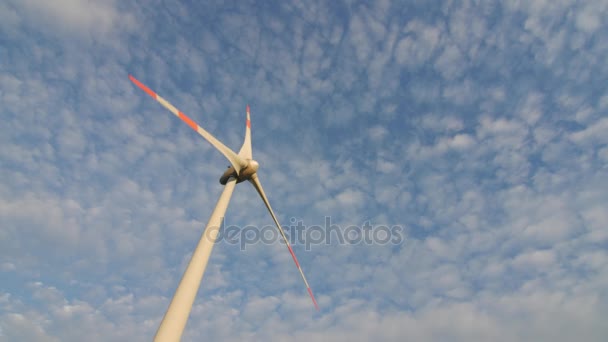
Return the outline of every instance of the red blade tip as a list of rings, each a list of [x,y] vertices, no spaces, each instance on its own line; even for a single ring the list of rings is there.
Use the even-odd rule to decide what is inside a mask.
[[[157,99],[156,98],[156,96],[155,92],[154,92],[142,83],[136,79],[136,78],[129,74],[129,79],[136,85],[153,98]]]
[[[319,311],[319,307],[313,294],[311,289],[309,288],[307,288],[309,294],[312,300],[317,311]]]

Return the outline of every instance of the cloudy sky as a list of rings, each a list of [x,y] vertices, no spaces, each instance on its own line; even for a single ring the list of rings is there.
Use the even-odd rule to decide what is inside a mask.
[[[398,244],[343,244],[293,245],[322,310],[316,312],[283,244],[253,244],[245,250],[223,242],[216,245],[184,335],[184,340],[307,340],[568,341],[605,341],[608,335],[608,118],[608,24],[608,3],[602,0],[506,1],[211,1],[7,0],[0,5],[0,341],[148,341],[153,336],[222,188],[218,181],[228,162],[209,144],[130,82],[128,73],[146,83],[230,147],[238,151],[244,132],[245,104],[251,104],[254,156],[261,164],[259,175],[282,224],[322,225],[327,217],[342,228],[366,223],[403,227],[403,241]],[[232,226],[269,225],[272,221],[251,185],[238,184],[225,220]]]

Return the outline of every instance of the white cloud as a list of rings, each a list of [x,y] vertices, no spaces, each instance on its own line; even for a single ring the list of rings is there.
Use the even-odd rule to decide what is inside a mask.
[[[134,28],[134,21],[133,17],[120,10],[115,2],[111,1],[62,0],[51,3],[46,1],[34,0],[25,0],[16,4],[16,7],[23,12],[28,21],[32,21],[36,23],[36,27],[42,32],[49,33],[48,27],[59,36],[69,35],[80,36],[103,36],[118,28]]]
[[[604,143],[607,141],[605,132],[608,132],[608,118],[602,118],[597,121],[592,123],[582,131],[572,133],[570,136],[572,140],[578,143],[584,144],[593,143]]]
[[[426,63],[434,53],[439,43],[441,35],[441,29],[437,27],[431,26],[418,21],[410,21],[404,29],[405,37],[399,41],[395,49],[395,57],[398,63],[409,66],[418,66],[423,63]]]
[[[539,93],[532,93],[527,96],[525,100],[521,105],[521,107],[517,114],[521,118],[525,121],[530,125],[533,125],[542,117],[543,113],[542,103],[543,99],[542,95]]]
[[[447,45],[443,50],[437,60],[435,64],[436,69],[442,74],[444,78],[450,80],[459,77],[463,72],[463,66],[466,65],[465,62],[464,57],[459,49],[454,45]]]
[[[538,251],[527,252],[514,257],[513,264],[516,268],[532,268],[537,271],[541,271],[550,267],[554,265],[555,259],[554,254],[549,250],[542,250]]]
[[[466,134],[457,134],[449,141],[448,145],[453,148],[458,149],[465,149],[471,146],[476,142],[474,140],[470,135]]]
[[[368,131],[368,133],[372,141],[377,142],[381,141],[385,138],[388,133],[388,131],[385,127],[378,125],[371,127]]]
[[[583,31],[587,33],[592,33],[596,31],[600,27],[601,23],[601,14],[603,11],[594,4],[587,4],[582,10],[577,13],[575,22],[578,29]],[[604,12],[606,9],[604,3]]]
[[[444,115],[430,114],[425,114],[422,118],[420,125],[425,129],[429,129],[440,132],[446,132],[459,131],[463,129],[464,125],[462,119],[457,117],[443,114]]]

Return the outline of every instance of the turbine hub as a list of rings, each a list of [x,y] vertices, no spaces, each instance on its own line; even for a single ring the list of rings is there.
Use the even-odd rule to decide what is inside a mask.
[[[254,172],[253,173],[257,172],[257,171],[259,167],[259,163],[257,161],[253,160],[249,160],[249,162],[246,168],[246,169],[250,169]]]
[[[233,166],[229,166],[227,170],[223,174],[220,179],[220,184],[225,185],[229,179],[229,178],[233,177],[237,179],[237,183],[239,183],[249,179],[256,173],[259,167],[259,163],[255,160],[249,159],[247,164],[242,170],[241,168],[240,172],[238,176]]]

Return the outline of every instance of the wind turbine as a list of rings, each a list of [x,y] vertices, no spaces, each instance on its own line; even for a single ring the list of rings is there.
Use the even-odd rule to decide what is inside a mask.
[[[167,101],[135,78],[129,74],[129,79],[136,85],[179,118],[209,142],[227,158],[231,165],[220,178],[220,183],[224,185],[224,189],[213,211],[199,242],[196,247],[168,308],[160,324],[155,336],[154,341],[179,341],[184,329],[217,236],[223,218],[236,184],[247,180],[252,184],[259,194],[271,216],[296,265],[309,294],[316,309],[320,310],[300,265],[287,238],[272,209],[261,184],[257,172],[259,163],[252,159],[250,113],[249,104],[246,108],[246,126],[244,142],[238,154],[234,152]]]

